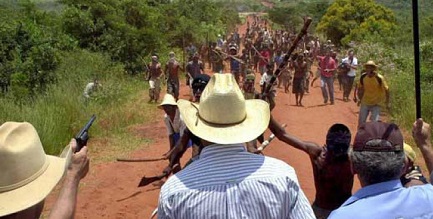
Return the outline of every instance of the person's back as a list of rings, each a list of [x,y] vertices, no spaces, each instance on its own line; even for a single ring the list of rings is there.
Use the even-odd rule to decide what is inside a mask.
[[[232,74],[214,74],[202,94],[199,104],[193,104],[189,101],[181,100],[177,102],[181,115],[189,131],[198,138],[201,151],[199,158],[183,170],[170,178],[161,189],[158,212],[159,218],[280,218],[315,218],[308,201],[299,185],[295,172],[292,167],[276,159],[248,153],[243,143],[253,141],[264,132],[269,124],[270,114],[270,107],[264,100],[245,100]]]
[[[314,205],[319,206],[324,209],[332,210],[337,208],[352,195],[352,189],[353,185],[354,177],[351,171],[350,164],[349,160],[347,156],[338,160],[330,161],[326,161],[325,156],[326,152],[322,151],[321,155],[316,159],[311,159],[313,170],[314,179],[316,191],[316,196],[315,200]]]
[[[349,154],[352,169],[359,179],[362,188],[349,198],[342,206],[331,213],[329,219],[344,219],[349,218],[353,219],[392,218],[433,218],[433,186],[428,184],[424,185],[413,186],[409,188],[404,188],[400,181],[400,177],[405,167],[405,153],[403,149],[404,142],[402,133],[397,125],[392,123],[378,122],[368,122],[360,125],[353,143],[353,147]]]
[[[269,157],[257,155],[247,152],[242,144],[232,145],[223,145],[215,144],[204,148],[201,153],[199,159],[169,179],[162,187],[160,201],[171,203],[171,206],[160,206],[158,212],[159,218],[287,218],[296,218],[297,213],[309,210],[301,208],[310,204],[300,189],[294,169],[282,161]]]
[[[344,205],[332,213],[332,218],[348,218],[355,219],[360,218],[364,219],[399,218],[433,218],[433,186],[430,184],[414,186],[407,188],[402,187],[399,179],[376,184],[365,187],[371,189],[369,192],[365,192],[365,190],[361,190],[353,195],[353,197],[346,201]]]

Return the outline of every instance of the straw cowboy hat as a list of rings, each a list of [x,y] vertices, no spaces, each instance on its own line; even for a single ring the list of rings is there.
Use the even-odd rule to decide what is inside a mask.
[[[373,66],[375,70],[376,69],[377,69],[378,66],[373,62],[375,61],[370,60],[368,61],[364,64],[365,68],[367,66]]]
[[[7,122],[0,126],[0,168],[1,172],[0,177],[0,217],[21,211],[40,203],[51,191],[56,185],[62,177],[69,163],[72,154],[70,146],[67,146],[63,152],[63,158],[47,155],[45,153],[37,132],[33,126],[28,123]]]
[[[162,106],[166,105],[170,105],[177,106],[177,104],[175,98],[170,94],[165,94],[163,100],[159,106],[157,107],[161,109],[162,109]]]
[[[200,104],[196,104],[185,100],[178,100],[178,107],[186,125],[191,132],[197,136],[209,142],[221,144],[231,144],[248,142],[254,139],[265,131],[269,123],[270,117],[269,104],[262,100],[245,100],[243,95],[232,74],[214,74],[203,92],[200,100]]]

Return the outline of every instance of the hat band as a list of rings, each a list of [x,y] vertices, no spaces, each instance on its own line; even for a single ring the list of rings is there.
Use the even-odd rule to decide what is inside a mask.
[[[207,120],[200,116],[199,109],[195,105],[191,103],[192,106],[197,110],[196,114],[197,118],[195,125],[197,126],[198,125],[198,121],[201,120],[211,125],[218,126],[227,126],[236,125],[241,123],[244,122],[247,116],[245,115],[243,119],[237,122],[229,123],[219,123],[211,122]]]
[[[5,186],[1,186],[0,189],[0,193],[9,191],[23,186],[33,181],[45,172],[49,165],[49,158],[48,160],[46,157],[45,162],[41,169],[35,173],[31,176],[17,183],[11,185]]]
[[[205,122],[211,125],[218,126],[230,126],[239,124],[245,121],[246,117],[246,114],[243,119],[237,122],[229,123],[220,123],[210,122],[202,117],[200,115],[198,111],[197,113],[197,119],[196,125],[197,127],[198,121],[199,119],[204,121]]]

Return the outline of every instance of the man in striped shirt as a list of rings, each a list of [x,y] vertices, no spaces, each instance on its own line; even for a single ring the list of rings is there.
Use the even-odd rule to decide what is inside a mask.
[[[158,218],[255,218],[259,219],[268,218],[315,218],[309,203],[299,185],[297,177],[293,168],[282,161],[272,158],[248,153],[243,144],[256,138],[267,129],[270,118],[269,104],[261,100],[245,100],[232,74],[215,74],[203,92],[200,104],[195,104],[185,100],[178,100],[178,106],[185,123],[188,128],[193,134],[202,139],[202,150],[198,160],[194,162],[170,178],[161,189],[158,212]]]

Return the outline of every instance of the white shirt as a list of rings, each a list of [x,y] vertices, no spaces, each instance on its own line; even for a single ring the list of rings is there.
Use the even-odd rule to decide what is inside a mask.
[[[186,126],[181,117],[178,109],[177,109],[175,114],[174,121],[171,121],[170,117],[166,114],[165,113],[164,120],[167,130],[169,136],[175,133],[179,133],[182,136],[186,127]]]
[[[267,73],[266,71],[262,76],[259,84],[261,85],[259,86],[263,86],[265,83],[269,83],[270,82],[270,78],[271,78]]]
[[[343,59],[342,62],[345,63],[349,64],[353,66],[357,66],[358,65],[358,61],[356,57],[353,57],[352,63],[350,63],[349,58],[349,57],[347,57]],[[356,69],[350,68],[350,71],[346,74],[351,77],[355,77],[356,75]]]
[[[259,84],[261,86],[263,86],[266,82],[266,86],[268,86],[270,84],[272,76],[270,74],[269,76],[267,72],[265,72],[262,76],[260,81]],[[274,82],[274,83],[271,88],[271,91],[275,91],[276,89],[276,87],[278,83],[278,79],[277,78]]]
[[[91,82],[87,84],[85,88],[84,93],[83,92],[84,97],[89,98],[90,98],[90,95],[93,91],[96,86],[95,86],[94,82]]]

